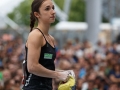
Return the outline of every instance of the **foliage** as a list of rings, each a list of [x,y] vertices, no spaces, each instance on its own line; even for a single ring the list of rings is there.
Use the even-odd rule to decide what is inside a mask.
[[[29,25],[30,19],[29,20],[30,16],[30,10],[31,12],[30,8],[31,9],[30,7],[32,0],[24,0],[20,5],[13,10],[13,12],[8,14],[8,16],[18,24],[23,25]]]
[[[85,8],[86,10],[85,5],[85,0],[72,0],[72,3],[70,12],[69,17],[69,21],[85,21],[85,15],[86,17],[85,12]]]
[[[8,16],[18,24],[20,25],[24,25],[29,26],[30,18],[29,20],[30,16],[30,11],[31,7],[30,7],[33,0],[24,0],[20,5],[13,10],[13,12],[9,13]],[[69,21],[85,21],[85,1],[83,0],[72,0],[71,9],[70,10],[69,17]],[[54,0],[57,5],[63,10],[64,0]],[[53,24],[52,25],[56,24],[58,21],[56,20],[57,21]]]
[[[86,10],[85,5],[85,0],[72,0],[71,5],[69,16],[69,21],[85,21],[85,8]],[[64,4],[64,0],[54,0],[57,5],[63,10]]]

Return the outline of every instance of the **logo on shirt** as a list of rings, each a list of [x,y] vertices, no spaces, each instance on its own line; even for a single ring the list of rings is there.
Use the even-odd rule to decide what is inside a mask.
[[[44,53],[44,59],[52,59],[53,54],[48,53]]]
[[[26,81],[26,82],[25,86],[29,86],[28,85],[32,76],[32,74],[31,73]]]

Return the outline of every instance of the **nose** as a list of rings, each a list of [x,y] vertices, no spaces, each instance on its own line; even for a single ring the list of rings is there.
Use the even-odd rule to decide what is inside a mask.
[[[56,13],[54,9],[52,9],[52,14],[54,15]]]

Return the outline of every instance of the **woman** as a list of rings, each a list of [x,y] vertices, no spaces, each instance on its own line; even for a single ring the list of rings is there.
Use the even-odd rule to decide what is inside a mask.
[[[55,71],[54,60],[56,56],[55,48],[54,43],[54,38],[50,35],[48,33],[51,22],[52,24],[55,20],[55,15],[54,6],[52,2],[52,0],[34,0],[31,6],[31,11],[32,9],[31,16],[31,24],[30,22],[31,31],[29,34],[28,39],[25,46],[26,50],[26,57],[27,65],[26,69],[24,66],[24,75],[26,72],[26,77],[24,78],[25,84],[24,82],[23,90],[52,90],[52,78],[55,78],[60,80],[63,81],[67,80],[68,75],[68,71],[64,71],[60,72],[59,71]],[[33,29],[36,19],[38,23],[38,27]]]

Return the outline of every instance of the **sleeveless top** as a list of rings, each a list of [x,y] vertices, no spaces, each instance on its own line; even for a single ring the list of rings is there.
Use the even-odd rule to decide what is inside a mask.
[[[25,76],[27,76],[25,82],[24,87],[23,85],[23,90],[42,90],[43,87],[43,90],[52,90],[52,78],[43,77],[35,75],[31,73],[29,73],[27,67],[25,69],[27,75]],[[39,28],[35,28],[38,29],[40,31],[45,39],[46,43],[45,45],[41,47],[41,52],[39,60],[39,63],[46,68],[50,70],[55,70],[54,59],[55,61],[56,55],[55,47],[52,47],[47,41],[44,35],[40,29]],[[25,44],[26,55],[25,60],[27,60],[27,53],[28,49]],[[33,61],[34,63],[34,60]],[[44,88],[45,87],[47,88]]]

